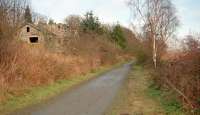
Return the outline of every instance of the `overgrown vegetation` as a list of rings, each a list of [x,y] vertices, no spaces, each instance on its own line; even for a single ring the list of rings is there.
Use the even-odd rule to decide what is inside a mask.
[[[44,101],[53,97],[71,88],[73,88],[74,85],[77,85],[83,82],[86,82],[92,78],[97,76],[102,73],[116,67],[120,66],[123,63],[119,63],[115,65],[111,67],[112,66],[106,66],[91,70],[91,71],[84,75],[77,76],[73,76],[71,79],[59,80],[51,84],[39,86],[32,88],[28,91],[26,92],[22,95],[16,96],[11,94],[9,100],[3,103],[0,103],[0,115],[2,115],[10,112],[11,111],[25,107],[30,105],[40,103],[38,102]]]
[[[158,70],[157,79],[156,79],[159,84],[166,85],[170,88],[178,93],[180,101],[184,104],[184,108],[189,108],[197,112],[199,110],[200,104],[198,100],[199,100],[200,93],[200,89],[199,85],[200,81],[199,77],[200,73],[199,67],[200,69],[200,62],[199,64],[200,58],[200,51],[199,46],[200,48],[200,43],[198,39],[196,39],[200,37],[196,37],[188,36],[183,44],[184,47],[182,52],[177,53],[172,59],[168,59],[166,63],[163,63],[161,67]],[[161,76],[163,77],[158,77]]]
[[[61,47],[58,52],[53,52],[48,49],[47,50],[47,46],[52,44],[45,43],[45,45],[41,44],[27,44],[19,40],[16,35],[18,28],[26,22],[31,23],[31,10],[26,6],[30,6],[26,0],[0,0],[0,67],[0,99],[1,107],[8,100],[16,96],[20,96],[29,91],[33,88],[48,85],[54,84],[58,81],[67,80],[73,79],[73,76],[78,76],[83,75],[91,71],[94,71],[98,68],[103,66],[112,65],[125,60],[130,59],[130,53],[116,46],[116,45],[111,39],[110,34],[105,33],[101,33],[101,29],[102,25],[98,19],[98,18],[94,16],[92,12],[86,14],[85,18],[71,18],[67,22],[73,36],[70,35],[63,38],[62,37],[63,41],[56,43]],[[55,24],[53,20],[49,20],[51,25]],[[104,29],[108,32],[108,29]],[[56,38],[50,38],[53,39],[58,39]]]
[[[153,83],[152,83],[147,90],[147,95],[148,95],[153,99],[160,103],[160,104],[165,111],[167,115],[184,115],[184,109],[183,109],[181,104],[178,100],[177,102],[178,95],[177,97],[176,92],[168,90],[165,89],[165,90],[159,88],[157,84]]]
[[[174,109],[169,110],[170,111],[176,111],[175,109],[179,109],[180,105],[191,114],[199,114],[200,102],[199,104],[200,88],[200,77],[199,79],[200,71],[200,50],[199,35],[195,36],[187,36],[184,42],[180,43],[180,46],[183,46],[180,51],[173,54],[173,56],[169,56],[172,52],[167,51],[167,41],[170,37],[172,40],[174,32],[179,24],[179,21],[176,15],[175,7],[170,0],[146,0],[142,1],[136,0],[130,0],[129,4],[128,4],[131,8],[133,12],[137,16],[136,20],[142,21],[142,25],[141,30],[144,30],[136,37],[140,39],[139,45],[136,45],[136,54],[137,62],[141,64],[145,65],[145,67],[150,67],[154,68],[154,72],[153,76],[155,76],[154,81],[158,88],[158,89],[171,91],[175,92],[176,98],[172,100],[172,104],[170,100],[168,100],[170,106],[171,105],[175,105]],[[155,90],[155,95],[158,95],[162,97],[162,93],[158,90],[153,88],[153,93]],[[178,101],[181,105],[177,104]],[[167,103],[163,105],[168,105]]]

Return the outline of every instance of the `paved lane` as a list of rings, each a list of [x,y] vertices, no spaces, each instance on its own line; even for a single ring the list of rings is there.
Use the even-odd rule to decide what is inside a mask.
[[[14,113],[11,115],[103,115],[106,109],[109,107],[123,82],[127,75],[130,69],[130,64],[125,64],[125,65],[110,71],[104,74],[103,74],[95,79],[88,82],[77,87],[72,90],[62,94],[61,95],[54,98],[45,103],[36,105]]]

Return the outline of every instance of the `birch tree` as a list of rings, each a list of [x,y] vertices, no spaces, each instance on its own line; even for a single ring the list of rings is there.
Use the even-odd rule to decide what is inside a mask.
[[[149,43],[152,48],[152,58],[154,65],[155,69],[157,67],[157,63],[160,58],[163,51],[166,47],[166,43],[168,39],[172,37],[172,36],[175,32],[178,25],[179,25],[179,21],[176,14],[176,10],[174,6],[171,1],[172,0],[131,0],[127,3],[130,8],[135,17],[134,16],[134,21],[142,25],[142,31],[143,33],[150,42]]]

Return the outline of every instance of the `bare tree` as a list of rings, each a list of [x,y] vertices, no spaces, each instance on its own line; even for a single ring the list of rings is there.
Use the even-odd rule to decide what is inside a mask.
[[[0,67],[1,65],[0,70],[1,75],[0,78],[0,90],[3,91],[6,87],[6,82],[12,77],[14,77],[10,74],[8,75],[7,73],[12,73],[14,69],[13,69],[16,63],[16,58],[19,52],[18,51],[17,44],[14,43],[13,40],[15,36],[15,33],[19,26],[23,23],[24,19],[23,15],[24,13],[24,9],[27,4],[27,0],[0,0]]]
[[[6,31],[1,33],[7,34],[6,33],[10,36],[12,32],[13,34],[19,26],[24,22],[24,18],[23,15],[25,10],[25,6],[26,8],[27,4],[29,4],[28,0],[0,0],[0,25],[1,31]]]
[[[75,36],[77,36],[79,31],[80,31],[80,27],[81,17],[77,15],[72,15],[68,16],[65,20],[66,25],[67,25],[70,32]]]
[[[24,16],[23,16],[26,5],[28,3],[27,0],[0,0],[0,64],[1,64],[7,61],[4,60],[12,60],[13,56],[14,58],[16,54],[16,52],[14,52],[14,47],[11,46],[13,45],[12,42],[15,37],[16,33],[16,32],[19,27],[24,21]]]
[[[176,15],[176,10],[174,6],[171,1],[172,0],[130,0],[128,3],[129,7],[130,7],[132,12],[134,13],[136,17],[135,19],[140,19],[135,22],[142,24],[143,31],[146,36],[147,40],[148,38],[150,42],[150,46],[152,47],[152,58],[154,63],[155,69],[157,66],[157,60],[160,58],[163,51],[166,47],[166,41],[170,38],[171,38],[175,31],[177,26],[179,25],[179,21]]]

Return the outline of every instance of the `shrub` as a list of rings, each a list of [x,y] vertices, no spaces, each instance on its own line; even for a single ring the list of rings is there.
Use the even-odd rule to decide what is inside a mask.
[[[182,45],[184,46],[184,51],[177,54],[176,53],[176,57],[171,59],[167,60],[167,62],[162,64],[157,71],[158,73],[156,80],[161,86],[168,86],[177,92],[180,96],[180,100],[187,109],[199,109],[200,107],[199,101],[200,91],[200,43],[198,40],[193,37],[190,36],[188,39],[188,37]]]
[[[144,64],[148,59],[148,55],[142,50],[138,51],[136,54],[136,58],[137,64]]]

